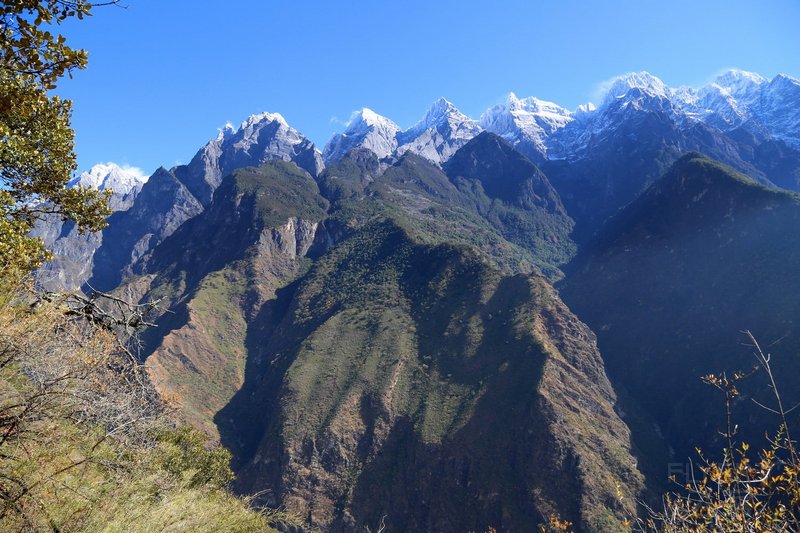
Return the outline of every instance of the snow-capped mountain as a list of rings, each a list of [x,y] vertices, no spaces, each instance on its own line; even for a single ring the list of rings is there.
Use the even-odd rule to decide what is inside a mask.
[[[422,120],[412,127],[398,135],[398,145],[397,154],[401,155],[406,152],[411,152],[422,156],[435,163],[440,164],[446,161],[458,150],[483,130],[479,124],[456,108],[453,104],[444,98],[439,98],[430,108]]]
[[[768,80],[759,75],[743,71],[732,70],[720,76],[711,83],[697,89],[682,87],[672,90],[672,96],[674,101],[688,114],[692,117],[710,124],[722,130],[730,130],[741,126],[751,118],[751,109],[758,104],[763,86],[768,84]]]
[[[800,80],[786,75],[778,75],[768,84],[764,86],[758,103],[753,105],[753,114],[774,138],[782,140],[794,148],[800,149],[800,101]]]
[[[65,222],[53,214],[38,222],[32,231],[32,235],[40,237],[53,255],[53,259],[37,271],[36,276],[37,283],[45,289],[60,290],[77,290],[91,274],[93,266],[93,254],[103,241],[101,232],[83,234],[72,222]],[[108,162],[94,165],[90,170],[83,172],[68,183],[68,187],[78,186],[102,190],[112,190],[108,204],[113,212],[122,212],[130,209],[142,188],[148,179],[140,169]]]
[[[626,74],[606,83],[605,92],[601,95],[600,104],[596,106],[590,103],[580,107],[572,116],[574,120],[545,139],[548,159],[573,159],[582,157],[603,139],[617,134],[631,124],[647,122],[649,116],[659,122],[673,124],[677,127],[681,127],[687,122],[687,115],[671,100],[671,90],[659,79],[646,72]]]
[[[512,92],[508,96],[505,102],[494,106],[484,112],[480,119],[480,125],[485,129],[502,137],[523,153],[534,160],[545,158],[547,154],[546,139],[551,135],[574,120],[570,111],[554,103],[545,101],[534,97],[519,98]]]
[[[342,133],[334,135],[327,144],[323,153],[325,161],[337,161],[356,148],[365,148],[370,150],[381,159],[392,156],[399,156],[406,152],[416,153],[438,164],[442,163],[448,159],[462,146],[483,130],[478,123],[460,111],[450,102],[442,97],[433,104],[420,122],[406,130],[402,130],[397,124],[367,108],[362,109],[356,113]]]
[[[79,186],[101,190],[111,189],[118,194],[127,194],[135,189],[140,188],[147,178],[140,169],[128,166],[122,167],[112,162],[106,163],[99,163],[95,165],[89,170],[82,173],[73,179],[68,183],[68,187]]]
[[[368,148],[380,158],[384,158],[393,154],[398,146],[397,136],[400,131],[400,127],[389,119],[378,114],[367,108],[363,108],[353,116],[344,132],[334,135],[324,148],[323,155],[325,161],[334,161],[342,158],[346,153],[355,148]]]
[[[717,78],[711,83],[698,89],[682,87],[671,91],[673,99],[689,116],[707,123],[723,131],[730,131],[741,127],[758,136],[781,140],[796,148],[800,148],[800,109],[797,104],[800,98],[800,80],[781,74],[770,80],[758,74],[740,70],[730,70]]]
[[[256,166],[268,160],[278,160],[291,161],[314,176],[318,175],[324,167],[321,155],[313,143],[288,124],[280,113],[262,113],[251,116],[236,128],[229,124],[222,129],[216,139],[210,141],[197,153],[189,164],[174,169],[177,176],[204,205],[208,204],[214,191],[226,174],[237,168],[248,166]]]
[[[109,189],[114,191],[108,203],[112,210],[117,211],[129,208],[143,185],[148,179],[141,170],[135,167],[118,165],[112,162],[97,164],[87,171],[83,172],[68,182],[68,187],[78,186],[103,190]]]
[[[601,110],[613,105],[616,101],[627,97],[632,89],[636,89],[642,94],[669,99],[671,94],[670,90],[663,81],[648,72],[638,72],[628,73],[617,77],[606,83],[606,87],[600,104],[597,109]]]

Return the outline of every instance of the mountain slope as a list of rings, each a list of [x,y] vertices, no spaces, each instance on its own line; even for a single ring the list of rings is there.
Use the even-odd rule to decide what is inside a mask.
[[[238,168],[257,166],[268,161],[292,162],[315,177],[323,168],[321,156],[312,143],[288,125],[280,114],[263,113],[249,117],[238,129],[229,126],[199,151],[188,165],[182,165],[169,170],[161,168],[145,184],[130,209],[116,213],[109,218],[109,226],[102,234],[102,245],[97,249],[89,283],[98,290],[111,290],[133,273],[142,270],[135,264],[144,258],[162,241],[188,220],[201,212],[210,203],[214,191],[224,177]]]
[[[314,243],[329,204],[319,194],[314,179],[291,163],[274,161],[257,168],[239,169],[222,181],[208,209],[182,226],[161,244],[142,267],[143,274],[132,279],[121,289],[146,300],[158,298],[173,312],[160,317],[158,324],[145,338],[145,353],[151,377],[162,396],[175,398],[181,406],[181,417],[212,436],[217,432],[211,420],[241,385],[247,352],[245,337],[249,322],[264,301],[274,298],[275,291],[288,284],[307,269],[309,260],[305,258]]]
[[[485,131],[466,144],[445,166],[445,170],[452,181],[475,202],[476,209],[508,240],[530,251],[537,259],[541,269],[549,275],[555,275],[554,267],[567,262],[574,254],[575,248],[570,236],[573,224],[564,207],[559,196],[545,175],[532,163],[500,138]]]
[[[391,165],[383,168],[361,155],[348,158],[329,168],[320,179],[323,190],[330,190],[336,195],[347,194],[347,199],[340,202],[332,216],[344,226],[354,220],[367,221],[379,216],[390,217],[428,239],[430,243],[454,242],[475,246],[502,269],[510,273],[538,271],[553,279],[561,277],[559,266],[569,260],[575,250],[569,235],[573,222],[565,213],[558,196],[538,169],[526,159],[493,134],[485,133],[460,149],[453,158],[454,163],[445,165],[446,172],[430,160],[409,152]],[[492,180],[509,182],[500,199],[491,185]]]
[[[266,498],[308,517],[310,524],[338,532],[376,525],[385,514],[389,528],[400,530],[528,529],[554,511],[575,520],[583,531],[615,531],[620,527],[618,510],[607,506],[614,498],[613,478],[620,479],[627,497],[641,489],[625,426],[614,411],[615,396],[606,378],[590,331],[574,318],[543,279],[525,276],[505,277],[468,248],[421,244],[391,221],[367,225],[319,260],[283,305],[270,304],[260,314],[264,322],[253,328],[255,353],[249,358],[245,386],[217,418],[223,429],[223,442],[239,453],[239,489],[251,493],[267,489]]]
[[[754,364],[750,348],[742,345],[741,331],[750,330],[761,342],[776,354],[773,360],[786,394],[797,397],[793,382],[800,367],[800,332],[795,324],[800,308],[795,297],[799,289],[795,272],[800,265],[800,239],[794,229],[800,221],[800,198],[794,194],[767,188],[725,166],[697,154],[688,154],[675,163],[668,173],[611,220],[567,269],[568,274],[560,292],[571,308],[597,332],[599,345],[612,378],[655,417],[680,462],[693,453],[693,446],[716,447],[714,428],[722,412],[721,398],[699,381],[703,374],[749,370]],[[746,402],[735,403],[742,421],[747,419],[751,432],[741,438],[759,439],[773,423]],[[758,379],[741,387],[744,395],[759,393]]]
[[[547,161],[542,167],[563,200],[570,214],[576,221],[576,240],[583,241],[590,237],[608,217],[633,200],[664,173],[686,151],[698,150],[724,162],[760,181],[770,183],[766,175],[742,157],[747,151],[742,149],[737,141],[717,130],[699,121],[687,121],[681,110],[664,93],[669,90],[659,82],[648,79],[654,87],[632,87],[619,96],[610,93],[602,107],[583,118],[577,119],[558,132],[554,138],[567,159]],[[611,87],[623,90],[631,80],[620,82]]]
[[[771,80],[754,73],[738,70],[731,70],[720,76],[711,83],[698,89],[682,88],[674,91],[675,99],[686,112],[724,131],[733,130],[740,127],[760,136],[782,141],[796,149],[800,149],[800,115],[795,104],[800,96],[800,80],[780,73]]]
[[[95,253],[92,274],[88,284],[96,290],[107,291],[118,286],[125,278],[131,274],[133,265],[165,238],[170,235],[187,220],[202,211],[203,206],[172,172],[160,167],[145,183],[131,208],[125,211],[114,213],[108,219],[108,226],[102,233],[102,242]]]

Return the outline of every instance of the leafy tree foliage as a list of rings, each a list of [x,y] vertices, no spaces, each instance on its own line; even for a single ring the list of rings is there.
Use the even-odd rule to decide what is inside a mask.
[[[95,231],[103,228],[109,212],[106,202],[108,194],[84,188],[66,188],[67,184],[76,167],[74,148],[74,133],[70,124],[71,102],[50,94],[62,77],[87,65],[87,52],[68,47],[65,38],[52,32],[52,28],[73,17],[80,19],[90,14],[92,4],[84,1],[50,0],[41,1],[18,0],[0,3],[0,273],[31,270],[48,257],[41,241],[27,236],[36,221],[50,214],[75,222],[82,231]]]
[[[681,491],[668,494],[663,497],[663,507],[656,509],[646,506],[646,517],[633,520],[631,524],[633,531],[645,533],[757,533],[800,532],[800,456],[796,448],[797,444],[790,434],[789,414],[794,408],[786,409],[771,368],[771,355],[764,353],[752,334],[748,333],[757,363],[751,372],[738,372],[730,376],[725,374],[704,376],[703,381],[721,391],[725,396],[726,426],[720,435],[728,441],[720,460],[707,459],[701,454],[699,464],[692,470]],[[731,418],[731,405],[741,397],[737,384],[757,371],[766,375],[772,397],[771,405],[755,402],[781,420],[778,429],[765,448],[753,454],[748,444],[734,440],[739,428]]]

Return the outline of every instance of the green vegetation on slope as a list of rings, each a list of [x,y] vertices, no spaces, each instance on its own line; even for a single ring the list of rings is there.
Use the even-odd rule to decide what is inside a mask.
[[[282,161],[270,161],[257,168],[251,167],[236,170],[228,180],[228,186],[233,186],[237,192],[245,196],[252,196],[258,216],[265,227],[274,227],[284,224],[289,217],[307,220],[318,220],[325,216],[328,205],[327,201],[320,196],[317,184],[313,178],[293,163]],[[224,195],[228,192],[224,189],[219,194]],[[220,188],[227,186],[224,181]]]
[[[147,333],[145,354],[151,376],[161,394],[179,404],[182,419],[216,439],[217,430],[211,419],[225,405],[242,384],[247,351],[245,343],[249,322],[260,305],[307,270],[309,261],[305,256],[313,243],[318,222],[326,215],[327,201],[321,197],[313,178],[292,163],[272,161],[258,168],[242,168],[224,179],[207,210],[188,222],[157,248],[146,268],[149,273],[128,282],[128,288],[141,292],[143,299],[164,298],[164,304],[174,311],[159,318],[157,327]]]
[[[347,158],[327,169],[321,178],[323,190],[339,196],[331,216],[342,224],[357,227],[375,219],[390,218],[428,243],[458,243],[474,246],[506,272],[542,272],[551,279],[558,279],[562,276],[559,267],[572,256],[574,245],[569,237],[571,221],[562,208],[551,211],[525,202],[525,188],[518,189],[520,205],[509,205],[504,200],[488,198],[479,184],[454,175],[452,180],[440,169],[423,158],[409,153],[381,173],[377,169],[377,162],[362,154]],[[535,167],[525,159],[521,174],[522,179],[530,177]],[[498,154],[501,159],[514,158],[520,155],[512,151]],[[532,230],[530,234],[524,228]]]
[[[615,504],[615,481],[621,481],[629,509],[641,484],[627,438],[627,430],[613,410],[614,398],[588,331],[569,313],[543,278],[522,276],[507,277],[468,245],[429,245],[390,219],[368,223],[319,259],[291,295],[284,314],[272,315],[273,325],[264,327],[250,356],[244,387],[216,419],[235,421],[223,433],[223,442],[239,452],[240,489],[250,493],[268,489],[268,504],[280,503],[308,518],[309,524],[332,529],[377,524],[385,514],[389,525],[400,530],[479,529],[525,529],[557,510],[594,531],[615,531],[624,512]]]
[[[706,428],[709,420],[716,420],[720,408],[698,376],[725,371],[730,375],[753,366],[751,349],[741,343],[741,331],[750,330],[767,345],[777,341],[784,356],[774,362],[779,377],[789,383],[800,368],[800,332],[797,328],[800,256],[800,198],[792,193],[767,188],[725,166],[697,154],[687,154],[639,198],[614,217],[571,266],[561,292],[568,305],[595,330],[609,373],[657,422],[676,454],[675,461],[685,461],[698,445],[705,449],[720,447],[720,438]],[[772,424],[762,420],[766,425],[748,424],[750,434],[742,436],[755,444]],[[762,383],[756,379],[742,391],[744,397],[763,393]],[[754,404],[748,401],[734,404],[743,419],[750,418]],[[798,399],[796,389],[786,385],[787,403]]]

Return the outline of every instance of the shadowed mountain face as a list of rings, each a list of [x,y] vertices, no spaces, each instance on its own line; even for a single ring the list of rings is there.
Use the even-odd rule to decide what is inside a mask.
[[[415,229],[434,242],[457,242],[475,246],[507,272],[540,272],[552,279],[561,278],[559,267],[574,255],[575,246],[570,236],[573,223],[548,179],[537,167],[494,134],[482,133],[459,150],[443,169],[422,157],[408,152],[391,166],[380,162],[366,150],[351,152],[350,156],[329,166],[319,179],[321,188],[337,206],[332,216],[340,221],[365,220],[380,214],[402,220],[404,225]]]
[[[617,509],[605,507],[615,496],[610,471],[623,480],[626,494],[637,493],[641,483],[630,448],[628,431],[614,410],[615,396],[604,374],[592,333],[568,311],[544,279],[520,275],[507,278],[468,248],[421,244],[393,222],[370,223],[322,257],[283,302],[267,302],[248,332],[251,351],[244,385],[232,402],[216,416],[225,444],[237,451],[240,490],[249,493],[265,490],[270,504],[283,504],[327,530],[350,531],[379,523],[382,516],[397,530],[524,529],[556,510],[575,518],[585,531],[612,531],[619,527]]]
[[[132,207],[128,210],[112,214],[108,221],[108,226],[103,232],[102,245],[95,251],[93,273],[88,284],[96,290],[106,291],[118,286],[124,278],[130,275],[133,265],[187,220],[201,212],[203,207],[171,171],[159,168],[143,186]]]
[[[568,261],[574,253],[575,248],[570,236],[574,223],[567,213],[558,194],[540,169],[498,136],[484,131],[458,152],[445,166],[445,171],[458,188],[473,201],[476,209],[508,240],[528,250],[538,258],[546,274],[555,275],[555,267]]]
[[[214,139],[201,148],[188,165],[181,165],[168,170],[160,167],[142,187],[129,209],[114,213],[109,219],[109,227],[85,245],[81,257],[87,264],[80,271],[68,263],[60,278],[75,278],[75,285],[81,285],[88,280],[89,287],[107,292],[143,269],[139,261],[145,261],[155,247],[179,228],[182,224],[203,211],[211,202],[214,192],[226,176],[238,169],[251,166],[258,166],[271,161],[291,162],[314,177],[324,169],[321,156],[311,142],[287,124],[280,114],[265,113],[251,116],[237,128],[228,126]]]
[[[749,370],[756,363],[741,331],[750,330],[774,354],[773,361],[785,394],[798,400],[795,382],[800,365],[800,333],[795,322],[800,312],[796,271],[800,266],[800,238],[795,230],[800,222],[800,199],[793,193],[769,189],[723,165],[696,154],[688,154],[675,163],[668,173],[636,200],[615,216],[573,262],[561,290],[566,303],[598,333],[599,345],[612,378],[655,417],[680,462],[693,453],[694,446],[713,448],[717,428],[724,422],[722,398],[699,380],[705,374]],[[758,439],[778,424],[748,400],[736,402],[737,415],[744,426],[742,438]],[[741,386],[745,399],[749,394],[765,402],[769,397],[757,377]]]

